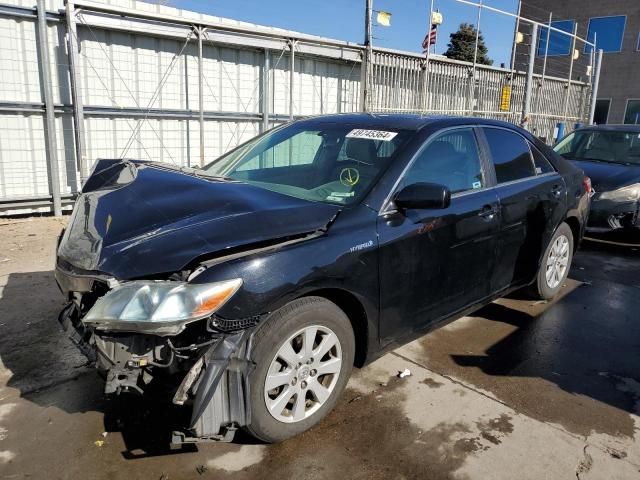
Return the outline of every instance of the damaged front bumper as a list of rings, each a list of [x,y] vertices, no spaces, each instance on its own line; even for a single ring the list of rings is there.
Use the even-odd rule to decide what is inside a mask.
[[[591,201],[591,207],[587,227],[587,231],[593,233],[605,233],[615,231],[640,231],[640,204],[635,201],[622,202],[611,200],[599,199],[598,193]]]
[[[178,335],[170,336],[97,330],[81,321],[91,299],[110,287],[108,279],[83,272],[71,272],[60,267],[55,271],[59,286],[71,301],[60,314],[59,320],[73,342],[105,378],[105,394],[133,393],[152,397],[156,400],[167,401],[191,410],[190,422],[180,431],[174,431],[172,443],[187,443],[208,440],[230,442],[237,428],[250,423],[249,389],[248,377],[254,366],[250,359],[252,335],[260,318],[232,321],[215,317],[194,323]]]

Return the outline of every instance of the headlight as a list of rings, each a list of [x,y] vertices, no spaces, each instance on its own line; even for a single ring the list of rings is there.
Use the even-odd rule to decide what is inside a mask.
[[[87,324],[93,325],[98,329],[142,332],[163,335],[174,335],[182,331],[187,323],[208,317],[225,304],[236,292],[242,284],[241,278],[226,281],[202,284],[195,284],[173,281],[134,281],[121,284],[97,300],[83,320]]]
[[[600,194],[599,199],[606,200],[621,202],[628,202],[637,201],[640,196],[640,184],[635,184],[615,190],[611,191],[607,191]]]

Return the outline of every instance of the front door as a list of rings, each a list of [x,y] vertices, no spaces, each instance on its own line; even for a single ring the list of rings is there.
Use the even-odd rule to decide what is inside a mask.
[[[445,185],[452,191],[451,205],[445,209],[420,209],[390,212],[378,217],[381,320],[380,330],[382,342],[424,329],[489,295],[489,279],[492,275],[500,213],[497,195],[488,182],[485,164],[481,157],[474,128],[463,127],[446,130],[431,137],[417,154],[401,181],[397,190],[414,183],[427,182]]]

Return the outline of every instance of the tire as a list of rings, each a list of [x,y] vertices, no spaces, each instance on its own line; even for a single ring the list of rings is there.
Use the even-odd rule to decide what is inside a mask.
[[[536,298],[544,300],[550,300],[554,298],[562,287],[568,275],[571,265],[573,254],[574,243],[573,236],[571,229],[566,223],[562,223],[556,230],[547,247],[542,258],[533,288],[533,294]]]
[[[353,366],[355,350],[354,334],[348,317],[338,306],[322,297],[304,297],[291,302],[275,312],[260,326],[254,337],[251,357],[257,366],[249,376],[251,419],[245,430],[258,439],[269,443],[281,441],[299,434],[319,423],[334,407],[348,380]],[[267,378],[273,388],[267,390]],[[310,350],[305,349],[307,343],[312,345]],[[306,338],[315,338],[311,342]]]

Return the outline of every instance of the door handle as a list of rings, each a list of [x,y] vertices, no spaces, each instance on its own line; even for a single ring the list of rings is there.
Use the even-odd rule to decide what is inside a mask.
[[[479,216],[488,221],[493,220],[493,219],[498,212],[497,208],[495,206],[489,205],[484,205],[478,214],[478,216]]]

